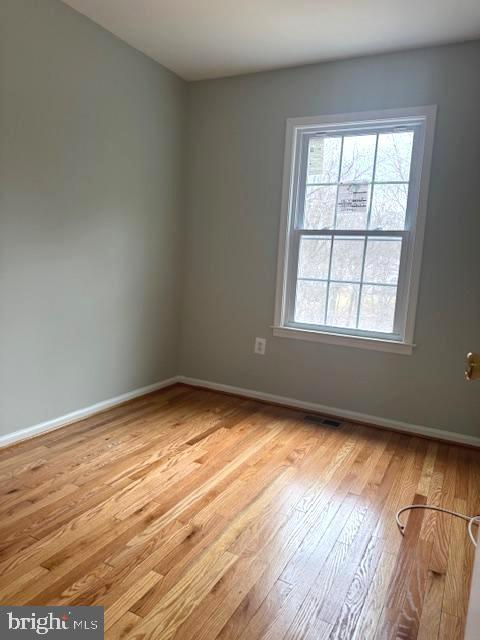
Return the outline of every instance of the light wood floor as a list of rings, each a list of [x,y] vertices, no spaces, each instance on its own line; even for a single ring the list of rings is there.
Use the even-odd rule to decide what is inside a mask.
[[[464,522],[434,512],[412,511],[404,539],[395,527],[394,514],[402,504],[430,502],[471,514],[480,511],[480,452],[347,423],[338,431],[303,421],[304,414],[233,397],[176,386],[0,452],[0,604],[104,605],[108,638],[144,638],[186,640],[292,640],[412,638],[454,640],[462,638],[473,553]]]

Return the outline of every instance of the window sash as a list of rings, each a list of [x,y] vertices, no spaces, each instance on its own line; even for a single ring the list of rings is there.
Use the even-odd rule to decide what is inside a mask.
[[[403,340],[402,325],[402,315],[404,300],[399,300],[400,296],[405,296],[404,276],[402,279],[402,264],[405,260],[406,251],[410,238],[410,231],[396,231],[392,232],[378,231],[356,231],[352,233],[344,229],[339,233],[333,230],[323,231],[301,230],[297,229],[292,231],[291,258],[290,262],[291,272],[287,280],[285,315],[285,326],[321,331],[387,339],[399,341]],[[327,324],[321,324],[301,323],[294,320],[297,289],[298,280],[307,280],[307,278],[298,278],[299,254],[300,243],[302,236],[324,237],[328,236],[333,240],[334,236],[363,237],[365,244],[370,237],[397,237],[402,239],[402,245],[398,280],[395,286],[397,290],[393,328],[392,333],[370,331],[353,327],[339,327]],[[377,283],[371,283],[363,280],[363,274],[366,251],[364,246],[361,281],[338,281],[330,277],[323,279],[309,278],[313,280],[327,282],[327,298],[325,316],[326,318],[328,313],[328,302],[329,286],[331,282],[338,282],[355,284],[360,286],[357,313],[357,324],[360,311],[362,287],[370,284],[382,286]],[[330,276],[333,249],[331,246],[330,255],[329,276]]]
[[[422,164],[424,160],[425,128],[427,116],[422,114],[420,118],[412,117],[393,119],[384,124],[371,122],[327,125],[326,130],[320,125],[315,125],[293,128],[292,154],[289,167],[290,183],[288,187],[289,209],[285,246],[283,281],[277,288],[277,308],[275,326],[302,329],[332,334],[344,334],[348,336],[374,337],[379,339],[405,342],[408,332],[413,339],[413,323],[408,318],[408,305],[412,276],[418,281],[418,274],[413,273],[413,264],[416,230],[415,225],[419,199]],[[303,236],[332,236],[350,236],[363,237],[366,244],[369,237],[400,237],[402,241],[393,331],[389,333],[325,325],[302,324],[294,320],[300,238]],[[370,194],[367,227],[371,215],[373,187],[377,184],[405,184],[409,185],[404,229],[339,229],[331,228],[305,229],[303,223],[306,186],[341,186],[342,156],[339,162],[337,181],[330,183],[306,183],[309,140],[321,134],[329,137],[336,134],[342,136],[377,134],[373,172],[369,180]],[[414,132],[409,181],[375,181],[375,175],[377,167],[378,134],[410,130]],[[361,302],[359,290],[357,321]],[[359,281],[361,288],[368,283]],[[363,257],[365,263],[365,244]],[[337,199],[335,205],[335,211],[338,205]],[[280,307],[278,298],[281,294]]]
[[[317,132],[302,133],[297,141],[300,150],[299,159],[296,175],[297,186],[296,191],[297,195],[294,210],[294,228],[300,229],[304,227],[306,188],[310,186],[324,186],[337,187],[334,218],[334,228],[336,223],[338,204],[338,188],[343,184],[351,184],[351,181],[341,181],[344,144],[344,137],[350,137],[371,134],[376,136],[373,164],[373,172],[371,178],[368,182],[370,192],[367,223],[367,229],[371,217],[374,186],[384,184],[402,184],[411,186],[414,175],[414,154],[419,151],[419,125],[401,127],[397,125],[357,129],[347,128],[336,136],[342,139],[337,177],[337,181],[328,183],[307,183],[308,154],[310,141],[319,137]],[[377,162],[379,135],[383,133],[393,133],[400,132],[413,132],[414,136],[410,169],[409,181],[376,181]],[[410,228],[413,219],[409,213],[409,198],[407,202],[407,208],[405,220],[405,228]],[[325,137],[335,137],[325,132]]]

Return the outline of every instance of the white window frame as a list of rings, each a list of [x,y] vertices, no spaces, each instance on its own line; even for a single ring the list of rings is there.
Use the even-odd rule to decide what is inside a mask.
[[[385,351],[403,354],[411,354],[414,346],[414,328],[420,276],[420,272],[436,114],[436,106],[417,107],[358,113],[287,119],[281,217],[279,240],[276,295],[273,334],[277,336]],[[298,193],[300,189],[301,155],[300,150],[311,133],[360,131],[363,127],[368,133],[397,127],[413,127],[415,130],[405,228],[403,232],[368,232],[369,236],[394,235],[403,237],[394,327],[393,334],[374,333],[355,329],[342,329],[312,325],[302,325],[293,321],[299,237],[310,234],[308,230],[297,230],[295,226]],[[343,235],[354,236],[356,231],[348,231]],[[318,235],[320,231],[314,230],[311,235]]]

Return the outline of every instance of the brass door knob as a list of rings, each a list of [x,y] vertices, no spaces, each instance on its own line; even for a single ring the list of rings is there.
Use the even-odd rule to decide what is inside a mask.
[[[465,373],[465,379],[470,380],[480,379],[480,354],[471,352],[467,354],[467,359]]]

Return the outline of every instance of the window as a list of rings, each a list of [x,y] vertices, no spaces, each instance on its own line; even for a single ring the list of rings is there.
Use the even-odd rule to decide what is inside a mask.
[[[285,163],[283,211],[280,239],[277,295],[274,328],[274,335],[324,341],[411,354],[413,343],[414,318],[418,285],[435,113],[434,106],[386,112],[288,120]]]

